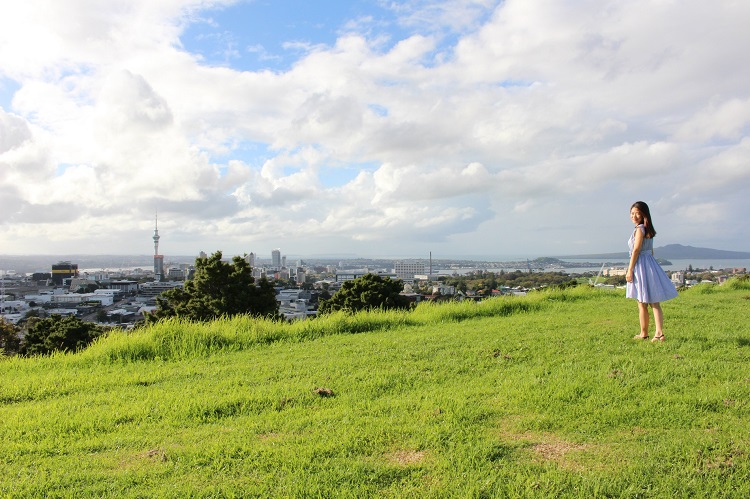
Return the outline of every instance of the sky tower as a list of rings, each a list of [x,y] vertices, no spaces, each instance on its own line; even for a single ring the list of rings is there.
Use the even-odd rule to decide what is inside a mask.
[[[154,246],[154,277],[155,281],[162,281],[163,279],[164,272],[163,268],[164,264],[164,257],[160,254],[158,249],[160,237],[158,231],[158,212],[155,216],[155,227],[153,236]]]

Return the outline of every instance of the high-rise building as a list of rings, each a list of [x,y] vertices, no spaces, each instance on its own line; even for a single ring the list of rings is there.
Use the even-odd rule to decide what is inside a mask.
[[[280,249],[277,248],[272,251],[272,267],[277,268],[281,268],[282,265],[281,260],[281,254]]]
[[[78,277],[78,264],[74,264],[68,261],[62,261],[52,265],[52,280],[54,284],[59,285],[63,285],[64,280],[69,278]]]
[[[158,231],[158,213],[155,217],[155,226],[153,238],[154,244],[154,280],[158,282],[163,280],[164,272],[164,259],[163,255],[159,254],[159,243],[160,237]]]
[[[256,255],[252,252],[250,252],[245,258],[247,263],[251,266],[249,267],[255,267],[255,265]]]
[[[170,281],[177,280],[185,280],[187,274],[186,270],[182,269],[178,267],[170,267],[167,272],[167,276]]]
[[[306,274],[303,267],[298,267],[296,273],[295,280],[296,284],[300,285],[304,283],[305,283],[306,278]]]
[[[394,272],[404,283],[413,283],[415,274],[424,274],[425,270],[425,266],[424,262],[416,262],[413,261],[409,262],[396,262],[394,266]]]

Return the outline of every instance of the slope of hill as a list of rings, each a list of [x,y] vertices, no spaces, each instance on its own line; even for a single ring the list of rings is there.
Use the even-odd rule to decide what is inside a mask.
[[[664,305],[667,341],[662,344],[631,340],[638,322],[636,305],[621,292],[582,287],[472,303],[421,306],[412,312],[341,315],[293,324],[259,322],[243,318],[200,324],[171,321],[131,333],[111,335],[81,353],[34,359],[0,360],[0,464],[0,497],[254,497],[613,497],[617,496],[746,497],[750,495],[750,378],[750,323],[740,318],[747,315],[750,283],[734,279],[722,286],[698,286]]]
[[[653,249],[655,254],[664,259],[688,259],[692,258],[697,259],[750,259],[750,252],[730,251],[681,245],[682,244],[670,244]],[[613,253],[560,256],[556,258],[565,259],[619,259],[628,258],[628,252],[617,252]]]

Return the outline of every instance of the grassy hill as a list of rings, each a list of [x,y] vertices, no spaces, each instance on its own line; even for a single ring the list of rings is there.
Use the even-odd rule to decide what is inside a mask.
[[[618,292],[587,288],[545,292],[472,304],[423,305],[411,313],[374,313],[331,317],[288,325],[233,319],[203,325],[172,321],[136,333],[111,335],[80,354],[0,361],[0,497],[407,497],[749,497],[750,488],[750,282],[734,280],[720,287],[697,286],[664,305],[667,342],[660,344],[631,340],[638,328],[636,304]]]

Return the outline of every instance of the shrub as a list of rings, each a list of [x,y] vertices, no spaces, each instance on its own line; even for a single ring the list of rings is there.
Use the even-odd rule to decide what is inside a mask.
[[[338,311],[353,312],[377,309],[387,310],[398,309],[407,309],[409,305],[408,299],[400,294],[403,289],[403,284],[400,279],[392,280],[388,277],[383,277],[373,274],[367,274],[359,278],[343,283],[341,289],[334,294],[329,300],[324,300],[319,307],[319,313],[324,314]]]
[[[63,317],[55,314],[48,318],[44,319],[33,318],[29,320],[20,353],[27,355],[46,355],[57,351],[74,352],[86,347],[102,334],[105,330],[96,324],[85,322],[73,316]]]

